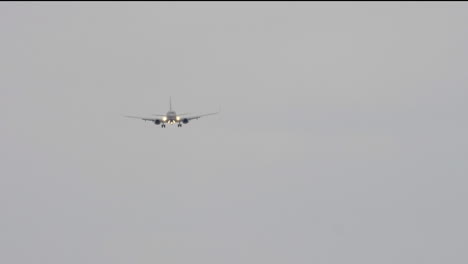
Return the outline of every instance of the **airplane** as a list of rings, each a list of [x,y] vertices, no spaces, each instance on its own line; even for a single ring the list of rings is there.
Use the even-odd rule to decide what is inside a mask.
[[[187,113],[177,115],[176,113],[177,112],[172,109],[172,103],[171,98],[170,96],[169,105],[169,111],[164,115],[160,115],[156,114],[153,116],[157,116],[160,118],[149,118],[134,116],[124,116],[130,118],[135,118],[140,119],[146,121],[150,121],[155,123],[155,125],[161,125],[162,128],[165,128],[167,123],[168,124],[172,125],[178,123],[178,127],[182,127],[182,124],[188,124],[190,120],[198,119],[205,116],[214,115],[220,113],[218,112],[220,111],[211,113],[199,115],[192,116],[186,116],[187,115],[189,114]],[[187,117],[181,117],[185,116]]]

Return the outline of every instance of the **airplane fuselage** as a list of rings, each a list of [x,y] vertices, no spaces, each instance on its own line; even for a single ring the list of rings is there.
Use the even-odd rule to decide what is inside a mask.
[[[174,123],[182,121],[180,120],[182,119],[178,116],[177,115],[175,111],[171,111],[167,112],[167,113],[165,117],[163,117],[163,122],[168,123]]]

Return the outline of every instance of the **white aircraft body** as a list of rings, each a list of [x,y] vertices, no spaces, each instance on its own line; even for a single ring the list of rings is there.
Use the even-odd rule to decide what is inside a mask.
[[[172,104],[171,99],[170,97],[169,107],[169,111],[164,115],[154,115],[159,117],[157,118],[149,118],[134,116],[127,116],[125,117],[141,119],[145,121],[149,121],[153,122],[157,125],[161,125],[162,128],[165,128],[167,123],[168,124],[172,125],[177,123],[178,127],[182,127],[182,124],[187,124],[190,120],[199,119],[200,117],[217,114],[219,113],[219,111],[217,112],[199,115],[190,116],[189,117],[187,113],[177,115],[176,110],[175,112],[172,108]]]

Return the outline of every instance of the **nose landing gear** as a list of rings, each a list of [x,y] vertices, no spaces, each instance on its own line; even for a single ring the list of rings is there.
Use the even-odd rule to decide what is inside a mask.
[[[162,124],[161,127],[164,128],[166,127],[165,124]]]
[[[182,123],[181,125],[179,122],[178,127],[182,127]]]

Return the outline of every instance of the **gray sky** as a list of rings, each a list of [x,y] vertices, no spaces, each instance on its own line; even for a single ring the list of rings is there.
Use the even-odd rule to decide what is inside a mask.
[[[56,3],[10,3],[0,3],[0,262],[12,264],[153,263],[183,264],[294,263],[468,263],[467,201],[468,107],[468,3]],[[122,114],[145,115],[167,112],[169,95],[177,112],[207,113],[222,106],[222,114],[194,121],[180,129],[174,126],[163,129],[148,122],[123,118]]]

